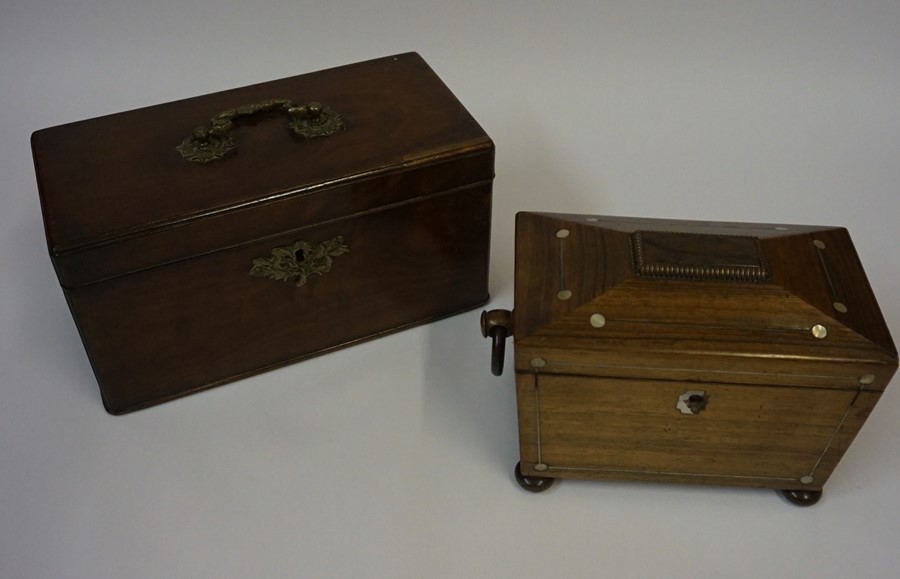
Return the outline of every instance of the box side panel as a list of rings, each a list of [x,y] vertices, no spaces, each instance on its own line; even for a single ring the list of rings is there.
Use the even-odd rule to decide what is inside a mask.
[[[608,379],[521,373],[517,374],[522,470],[526,475],[559,477],[691,482],[781,488],[821,488],[874,403],[872,396],[858,396],[856,391],[781,387],[752,387],[729,384],[698,384],[690,382]],[[697,414],[683,413],[678,407],[679,399],[689,392],[703,392],[707,406]]]
[[[775,264],[775,281],[818,308],[824,313],[857,332],[879,346],[888,355],[897,358],[897,351],[863,267],[847,229],[834,228],[799,236],[787,237],[765,240],[764,246],[767,253]]]
[[[558,317],[615,287],[633,276],[629,259],[611,259],[606,256],[630,256],[630,239],[628,234],[616,230],[599,229],[590,222],[571,222],[532,213],[521,212],[516,215],[515,284],[515,330],[517,338],[526,337],[553,323]]]
[[[841,459],[847,451],[861,429],[864,423],[872,412],[880,399],[882,392],[872,391],[861,391],[849,409],[840,428],[836,433],[827,451],[823,455],[816,469],[816,484],[823,485],[833,473]]]
[[[309,229],[92,285],[68,290],[70,304],[90,356],[106,406],[111,413],[128,412],[388,332],[474,307],[486,301],[492,187],[489,183],[331,222]],[[296,285],[301,276],[285,274],[285,281],[249,275],[254,260],[261,260],[260,273],[287,270],[271,260],[278,255],[315,266],[303,285]],[[343,243],[349,251],[337,250]]]

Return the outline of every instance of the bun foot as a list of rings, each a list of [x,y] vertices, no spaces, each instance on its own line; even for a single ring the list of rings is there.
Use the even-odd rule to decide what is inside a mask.
[[[551,487],[555,479],[548,477],[526,476],[521,473],[521,464],[520,462],[515,465],[515,478],[517,483],[525,490],[536,493],[544,491]]]
[[[805,507],[815,505],[821,498],[822,494],[822,490],[801,490],[783,489],[780,492],[788,501],[797,506]]]

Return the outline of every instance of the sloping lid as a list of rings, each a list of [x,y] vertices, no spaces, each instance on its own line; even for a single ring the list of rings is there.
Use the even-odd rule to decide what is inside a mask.
[[[722,356],[774,356],[807,360],[811,358],[856,359],[896,364],[897,352],[846,229],[820,226],[701,222],[558,214],[521,213],[517,215],[514,329],[516,346],[574,344],[579,350],[635,348],[690,352],[700,349]]]
[[[245,209],[319,186],[439,159],[449,154],[490,145],[490,140],[449,90],[416,53],[408,53],[41,130],[31,138],[49,248],[55,254],[108,243],[235,209]],[[211,118],[238,107],[282,98],[300,106],[315,101],[343,116],[344,128],[328,137],[304,138],[291,134],[287,107],[235,119],[231,135],[237,148],[224,158],[204,164],[188,161],[175,149],[199,127],[210,127]]]

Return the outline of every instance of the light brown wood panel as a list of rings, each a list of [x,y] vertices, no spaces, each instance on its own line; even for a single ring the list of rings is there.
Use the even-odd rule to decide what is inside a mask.
[[[847,231],[841,227],[689,221],[522,212],[517,216],[515,309],[512,318],[519,409],[521,472],[528,476],[696,482],[820,490],[897,370],[898,355]],[[680,393],[702,390],[709,396],[708,406],[700,414],[683,414],[674,408]]]
[[[809,358],[790,348],[779,348],[778,352],[736,353],[724,349],[722,344],[707,342],[692,342],[693,350],[680,345],[665,344],[657,340],[634,339],[617,343],[610,341],[602,348],[585,340],[571,340],[569,347],[547,340],[545,344],[523,347],[515,346],[515,364],[518,371],[532,372],[532,360],[538,358],[546,362],[542,371],[553,374],[618,377],[766,385],[805,386],[831,388],[855,389],[864,375],[872,375],[875,381],[866,385],[866,390],[883,390],[895,372],[895,365],[889,360],[849,359],[838,355],[828,358]]]
[[[844,390],[711,384],[702,386],[708,397],[707,408],[695,416],[683,414],[675,408],[680,394],[702,388],[692,382],[630,380],[519,374],[518,385],[523,462],[542,462],[550,466],[553,477],[563,469],[611,470],[628,470],[674,474],[749,477],[791,480],[810,474],[836,433],[857,392]]]

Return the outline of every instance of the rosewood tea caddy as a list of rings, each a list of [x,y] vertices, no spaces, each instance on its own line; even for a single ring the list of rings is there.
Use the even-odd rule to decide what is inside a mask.
[[[819,500],[823,487],[876,404],[898,366],[898,354],[846,229],[833,227],[661,220],[562,214],[521,213],[516,216],[515,310],[495,310],[482,314],[482,333],[492,339],[492,371],[499,376],[504,368],[504,338],[513,336],[521,459],[515,470],[518,483],[527,490],[542,491],[557,478],[576,478],[717,484],[775,488],[796,505],[810,505]]]
[[[489,298],[487,286],[494,148],[491,139],[417,53],[408,53],[41,130],[31,140],[50,256],[98,380],[104,405],[110,413],[124,413],[481,305]]]

